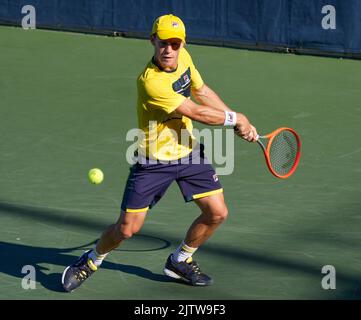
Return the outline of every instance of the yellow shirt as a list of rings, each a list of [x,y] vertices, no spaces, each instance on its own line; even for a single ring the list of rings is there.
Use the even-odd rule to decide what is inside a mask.
[[[183,48],[180,52],[178,58],[178,66],[176,70],[171,72],[161,71],[151,60],[137,79],[138,99],[137,104],[138,126],[143,132],[139,138],[138,143],[138,152],[142,155],[154,159],[165,160],[165,161],[178,159],[187,155],[192,151],[192,143],[195,138],[192,134],[193,127],[191,119],[176,112],[175,109],[183,103],[185,99],[190,98],[191,88],[198,89],[203,86],[203,81],[198,71],[195,67],[188,52]]]

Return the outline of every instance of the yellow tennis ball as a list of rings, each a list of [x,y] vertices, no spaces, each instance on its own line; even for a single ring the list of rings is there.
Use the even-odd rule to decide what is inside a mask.
[[[103,172],[99,169],[98,168],[94,168],[90,170],[88,174],[88,177],[91,183],[95,184],[99,184],[103,181],[104,177],[104,176]]]

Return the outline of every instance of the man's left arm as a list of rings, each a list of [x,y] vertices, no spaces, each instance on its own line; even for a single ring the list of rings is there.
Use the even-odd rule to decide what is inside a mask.
[[[192,89],[192,94],[196,101],[200,104],[212,107],[219,110],[224,111],[232,111],[221,99],[214,91],[205,84],[198,89]]]

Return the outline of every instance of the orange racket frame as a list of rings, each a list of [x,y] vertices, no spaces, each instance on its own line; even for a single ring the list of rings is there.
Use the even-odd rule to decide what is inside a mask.
[[[301,153],[301,143],[299,135],[298,135],[294,129],[286,127],[281,127],[268,134],[264,136],[258,136],[257,139],[258,144],[260,145],[263,151],[267,165],[271,173],[275,176],[279,178],[284,179],[288,178],[293,174],[297,167],[300,159]],[[271,165],[270,158],[270,149],[273,141],[276,135],[285,130],[289,131],[293,133],[297,141],[297,149],[296,158],[294,163],[291,169],[287,174],[283,175],[278,174],[272,167]],[[266,147],[262,142],[258,140],[260,138],[269,139],[269,140]]]

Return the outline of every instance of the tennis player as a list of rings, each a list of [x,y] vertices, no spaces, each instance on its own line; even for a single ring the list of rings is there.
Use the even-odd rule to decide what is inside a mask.
[[[179,17],[169,14],[157,18],[153,25],[150,40],[154,48],[154,55],[137,80],[138,99],[137,106],[138,124],[143,133],[138,149],[138,162],[132,166],[125,189],[119,218],[117,222],[106,229],[93,250],[86,251],[76,262],[65,269],[62,276],[62,283],[65,290],[71,291],[78,287],[97,270],[108,253],[120,245],[124,240],[129,239],[142,228],[148,211],[160,200],[172,182],[176,181],[186,201],[194,201],[200,209],[201,213],[194,221],[177,249],[169,255],[164,267],[164,273],[171,278],[178,279],[195,286],[207,286],[213,283],[212,278],[201,271],[200,267],[192,257],[197,250],[215,231],[226,218],[228,211],[224,200],[222,187],[215,171],[204,155],[203,146],[197,143],[192,133],[192,120],[211,125],[221,125],[234,127],[237,135],[250,142],[255,140],[257,132],[245,115],[233,111],[221,100],[217,94],[204,83],[189,54],[184,47],[186,37],[185,26]],[[190,100],[191,92],[198,104]]]

